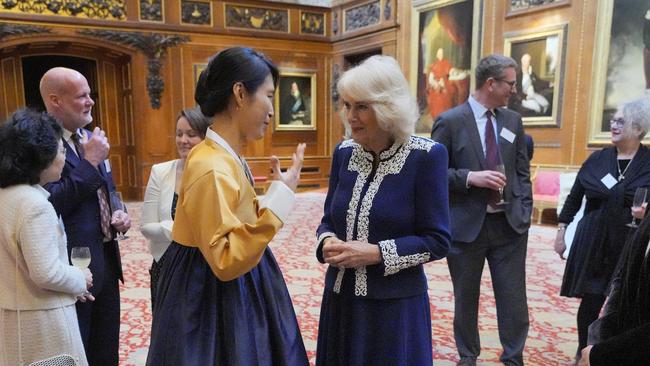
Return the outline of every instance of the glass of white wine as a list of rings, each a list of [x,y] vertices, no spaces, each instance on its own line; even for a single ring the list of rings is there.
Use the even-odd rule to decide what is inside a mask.
[[[71,261],[72,265],[78,268],[83,269],[88,268],[91,261],[91,256],[89,247],[73,247],[71,253]]]
[[[78,268],[84,270],[82,269],[88,268],[91,261],[91,256],[89,247],[73,247],[71,251],[71,257],[70,255],[72,265]],[[87,295],[91,292],[85,291],[82,295]]]
[[[110,191],[110,203],[113,210],[113,211],[120,210],[124,212],[126,212],[124,201],[123,201],[121,192],[116,191],[112,191],[111,193]],[[128,238],[128,236],[123,233],[118,231],[115,240],[123,240]]]

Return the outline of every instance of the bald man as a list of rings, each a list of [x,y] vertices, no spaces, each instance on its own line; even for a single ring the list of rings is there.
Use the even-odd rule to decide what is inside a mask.
[[[91,291],[95,298],[94,302],[77,303],[77,312],[80,329],[89,365],[118,365],[118,357],[120,317],[120,301],[118,280],[123,280],[118,243],[114,240],[116,231],[126,232],[131,224],[129,216],[121,210],[110,211],[110,192],[116,191],[108,160],[109,145],[104,131],[97,127],[92,132],[83,128],[93,121],[91,113],[94,102],[90,96],[90,88],[85,77],[75,70],[58,67],[47,71],[41,79],[40,90],[47,112],[57,120],[64,129],[63,138],[66,149],[66,162],[60,180],[44,187],[50,192],[50,200],[64,221],[69,254],[72,247],[81,246],[89,247],[91,252],[90,270],[93,274],[94,284]]]

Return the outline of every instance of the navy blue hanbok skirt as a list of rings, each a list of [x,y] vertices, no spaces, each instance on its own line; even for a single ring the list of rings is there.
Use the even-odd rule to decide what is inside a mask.
[[[366,299],[348,295],[334,293],[330,290],[325,290],[322,302],[318,334],[316,366],[373,365],[409,366],[429,366],[433,364],[430,308],[428,294],[424,294],[405,298],[391,299]]]
[[[306,353],[290,297],[280,270],[269,248],[266,249],[259,264],[248,273],[232,281],[223,282],[216,278],[198,248],[186,247],[173,242],[164,255],[165,259],[157,288],[156,315],[153,321],[150,347],[146,365],[186,365],[281,366],[308,365]]]

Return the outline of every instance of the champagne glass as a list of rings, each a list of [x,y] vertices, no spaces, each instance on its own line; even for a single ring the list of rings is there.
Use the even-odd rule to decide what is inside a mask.
[[[76,267],[81,269],[88,268],[91,261],[90,247],[73,247],[71,251],[71,263]]]
[[[126,213],[126,209],[123,201],[121,192],[116,191],[112,191],[111,193],[110,191],[110,202],[113,212],[120,210]],[[128,238],[128,236],[123,233],[118,231],[115,240],[123,240]]]
[[[638,187],[635,192],[632,207],[637,208],[641,208],[646,201],[647,193],[647,188],[643,187]],[[638,228],[637,219],[633,215],[632,220],[632,222],[625,225],[632,228]]]
[[[503,186],[498,189],[500,196],[500,201],[495,204],[498,206],[502,206],[508,204],[508,203],[504,198],[504,190],[505,186]],[[496,171],[497,171],[501,173],[505,176],[506,174],[505,165],[502,163],[500,163],[496,165]]]

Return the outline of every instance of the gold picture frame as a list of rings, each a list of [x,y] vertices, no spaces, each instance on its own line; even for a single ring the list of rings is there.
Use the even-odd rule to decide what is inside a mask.
[[[517,76],[517,94],[510,98],[508,108],[521,113],[524,126],[540,126],[559,127],[561,123],[565,70],[566,38],[568,26],[565,22],[560,24],[533,30],[504,33],[504,54],[511,57],[518,63]]]
[[[281,131],[304,130],[316,130],[316,99],[317,101],[316,75],[316,71],[280,69],[280,74],[275,95],[275,131]]]
[[[416,135],[429,136],[436,117],[441,113],[466,101],[475,84],[474,71],[480,57],[482,26],[483,0],[440,0],[434,1],[414,0],[411,15],[411,48],[413,56],[410,61],[410,83],[413,94],[416,98],[422,115],[416,125]],[[450,33],[455,34],[455,39],[451,38]]]
[[[570,0],[554,0],[551,2],[547,2],[544,4],[532,4],[528,1],[514,0],[507,0],[507,10],[506,17],[511,17],[534,12],[546,10],[559,7],[566,6],[570,5]]]
[[[198,82],[201,72],[206,69],[207,65],[208,64],[204,64],[200,63],[202,64],[193,64],[193,77],[195,87]]]
[[[589,114],[589,126],[588,145],[593,147],[609,145],[611,141],[608,122],[620,103],[642,96],[650,90],[648,76],[644,75],[644,48],[643,37],[644,25],[650,28],[650,6],[646,0],[628,0],[624,1],[598,1],[595,42],[593,54],[592,77],[589,100],[591,104]],[[643,143],[650,143],[650,136],[646,136]],[[650,45],[644,46],[650,50]]]

